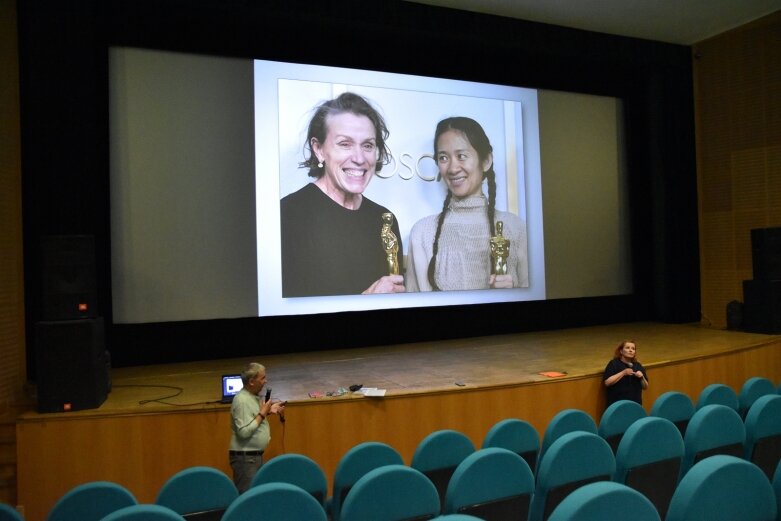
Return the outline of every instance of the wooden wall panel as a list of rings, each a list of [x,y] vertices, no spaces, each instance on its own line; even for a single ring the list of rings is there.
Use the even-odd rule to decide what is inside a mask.
[[[750,229],[781,226],[781,184],[778,163],[778,146],[781,142],[781,32],[781,10],[764,18],[695,45],[693,50],[698,183],[700,202],[701,303],[704,322],[715,327],[726,327],[725,305],[732,300],[743,301],[742,280],[751,279],[751,258]]]
[[[0,0],[0,361],[0,456],[0,502],[16,504],[16,466],[14,424],[23,392],[25,376],[24,317],[21,200],[21,151],[16,6],[15,0]]]

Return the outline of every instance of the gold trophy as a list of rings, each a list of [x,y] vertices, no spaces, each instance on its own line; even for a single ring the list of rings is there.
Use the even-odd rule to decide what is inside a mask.
[[[490,238],[490,246],[491,256],[493,260],[493,273],[497,275],[502,275],[507,274],[507,259],[509,255],[510,241],[503,236],[503,221],[496,221],[496,235]]]
[[[392,226],[394,218],[391,213],[385,212],[382,216],[383,223],[380,235],[387,262],[389,275],[397,275],[400,273],[398,261],[398,252],[399,246],[398,239],[392,230]]]

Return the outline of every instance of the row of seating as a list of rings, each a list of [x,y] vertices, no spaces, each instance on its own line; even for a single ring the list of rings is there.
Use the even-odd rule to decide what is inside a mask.
[[[572,490],[555,492],[564,496],[557,502],[546,505],[541,514],[537,500],[540,484],[536,488],[528,465],[517,455],[505,449],[490,448],[476,451],[460,464],[449,485],[446,511],[456,513],[439,515],[439,499],[435,487],[420,471],[404,465],[387,465],[374,469],[358,480],[346,498],[341,518],[348,521],[373,519],[378,521],[430,519],[454,521],[520,519],[558,521],[607,521],[631,518],[640,521],[740,520],[745,521],[777,521],[781,501],[781,464],[776,470],[773,486],[757,466],[733,456],[717,455],[697,463],[676,488],[667,515],[662,517],[648,498],[630,486],[605,480],[579,484]],[[224,521],[241,521],[258,519],[326,521],[326,509],[309,493],[290,483],[274,482],[260,484],[233,501],[221,515]],[[100,483],[81,485],[67,495],[72,503],[74,497],[81,495],[80,509],[71,507],[68,512],[55,509],[48,519],[67,519],[117,521],[167,521],[200,518],[200,513],[181,515],[167,506],[130,504],[104,516],[98,511],[109,503],[107,497],[112,494],[128,503],[133,497],[120,487]],[[570,445],[569,456],[587,448],[586,439],[602,445],[603,457],[608,458],[610,453],[604,441],[590,433],[573,431],[554,443],[549,454],[558,454],[561,447]],[[185,473],[190,476],[184,479],[203,494],[209,490],[192,478],[207,467],[195,467]],[[0,504],[0,521],[19,521],[22,517],[9,507]],[[542,461],[544,469],[549,456]],[[96,501],[91,510],[87,505]]]
[[[775,483],[771,486],[762,472],[754,465],[736,457],[725,455],[716,455],[697,463],[678,485],[666,515],[660,515],[649,500],[635,489],[615,482],[600,482],[584,485],[570,494],[559,504],[550,517],[548,521],[618,521],[630,518],[636,521],[762,521],[778,521],[781,507],[781,471],[777,472]]]
[[[721,383],[713,383],[705,387],[699,395],[695,403],[686,394],[676,391],[669,391],[659,396],[655,401],[650,411],[651,415],[664,417],[676,423],[684,434],[686,423],[695,411],[709,405],[717,404],[726,406],[736,411],[742,418],[746,416],[753,403],[762,396],[781,394],[781,385],[777,387],[770,379],[762,377],[751,377],[746,380],[737,394],[731,387]]]

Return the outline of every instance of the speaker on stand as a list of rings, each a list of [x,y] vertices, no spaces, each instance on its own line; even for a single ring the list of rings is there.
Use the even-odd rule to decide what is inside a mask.
[[[43,321],[67,320],[85,318],[93,318],[98,317],[95,248],[94,237],[90,235],[60,235],[43,237],[41,241],[41,257],[42,309],[41,316]]]
[[[105,341],[104,320],[98,316],[95,249],[94,237],[90,235],[43,236],[41,243],[41,320],[35,324],[35,357],[38,412],[65,412],[99,407],[106,399],[111,389],[110,360]]]
[[[744,304],[743,323],[745,331],[772,334],[781,333],[781,226],[775,228],[751,229],[753,279],[743,281]]]
[[[109,374],[104,337],[103,318],[57,321],[44,321],[36,323],[36,352],[38,412],[66,412],[99,407],[106,400],[109,389]]]

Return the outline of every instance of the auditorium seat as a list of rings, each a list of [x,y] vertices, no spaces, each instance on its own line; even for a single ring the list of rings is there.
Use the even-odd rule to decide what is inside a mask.
[[[313,495],[315,499],[325,507],[327,496],[327,479],[323,470],[313,459],[301,454],[290,453],[279,455],[271,459],[263,465],[253,478],[252,486],[273,482],[284,482],[298,486]]]
[[[543,435],[540,453],[537,460],[541,460],[549,447],[560,437],[565,434],[576,431],[583,431],[595,434],[598,434],[597,426],[594,420],[589,414],[582,410],[576,409],[564,409],[556,414],[549,422]]]
[[[772,381],[767,378],[761,377],[751,377],[745,381],[738,395],[739,407],[739,412],[744,419],[752,404],[761,396],[777,394],[775,386]]]
[[[14,508],[9,505],[0,502],[0,521],[24,521],[24,519],[20,513]]]
[[[760,396],[749,409],[745,419],[746,435],[746,441],[743,455],[745,459],[754,463],[760,467],[769,479],[772,479],[776,468],[781,458],[781,396],[775,394]]]
[[[240,495],[228,508],[222,517],[222,521],[255,521],[259,520],[278,521],[327,521],[327,515],[321,504],[308,492],[293,484],[276,482],[261,484],[248,490]]]
[[[634,489],[618,483],[610,482],[598,482],[585,485],[574,491],[559,504],[550,516],[550,521],[624,521],[628,519],[635,521],[662,521],[653,505],[646,497]]]
[[[462,433],[454,430],[445,429],[432,432],[423,439],[417,446],[411,461],[411,467],[418,470],[431,480],[438,492],[440,499],[440,507],[444,506],[445,496],[450,478],[458,465],[469,455],[475,452],[475,447],[469,438]]]
[[[565,433],[557,439],[541,457],[538,465],[536,485],[530,508],[528,521],[546,521],[557,505],[572,491],[588,483],[599,481],[610,481],[615,471],[615,457],[607,442],[595,433],[580,431]]]
[[[105,481],[95,481],[82,484],[74,487],[60,497],[48,514],[47,521],[96,521],[100,520],[109,514],[122,508],[137,504],[137,501],[133,494],[124,487],[116,483]]]
[[[746,436],[745,425],[736,411],[724,405],[706,405],[693,414],[684,438],[684,458],[682,462],[680,476],[683,477],[693,465],[707,457],[717,454],[727,454],[742,458]]]
[[[705,387],[701,392],[697,400],[696,409],[698,410],[708,405],[718,404],[726,406],[738,412],[739,408],[738,395],[732,388],[724,384],[718,383],[714,383]]]
[[[654,402],[650,411],[649,415],[652,416],[664,418],[674,423],[679,430],[682,437],[685,435],[686,429],[691,418],[695,411],[694,404],[687,394],[677,391],[668,391],[659,396]]]
[[[206,466],[194,466],[182,470],[176,473],[167,480],[159,490],[155,504],[167,507],[189,520],[196,521],[219,521],[227,507],[239,496],[238,492],[231,478],[219,469]]]
[[[639,403],[629,400],[619,400],[608,407],[603,414],[598,425],[598,434],[607,441],[615,454],[619,443],[626,429],[636,421],[647,416],[645,410]]]
[[[651,416],[638,420],[628,428],[619,444],[616,454],[616,471],[613,479],[640,492],[650,500],[658,512],[660,517],[664,518],[679,477],[682,459],[684,454],[684,444],[678,428],[667,419]]]
[[[398,464],[404,464],[403,459],[396,449],[384,443],[378,442],[363,442],[349,449],[341,458],[334,472],[333,483],[333,494],[327,503],[327,507],[332,521],[339,521],[342,503],[352,486],[364,475],[374,469],[385,465]]]
[[[772,479],[772,484],[774,491],[776,499],[777,511],[777,515],[776,520],[781,521],[781,462],[779,462],[778,466],[777,466]]]
[[[776,517],[776,500],[773,488],[762,471],[755,465],[740,458],[727,455],[714,455],[695,464],[679,483],[671,500],[666,521],[774,521]]]
[[[515,452],[503,448],[491,447],[478,450],[465,458],[457,467],[451,478],[446,494],[444,513],[462,513],[469,514],[488,521],[498,521],[527,519],[531,497],[534,491],[534,475],[525,460]]]
[[[515,418],[509,418],[500,421],[493,425],[486,434],[482,444],[482,448],[498,447],[507,449],[520,455],[527,462],[533,474],[536,470],[537,461],[540,448],[540,439],[537,430],[527,421]]]
[[[440,500],[436,489],[433,484],[422,472],[405,465],[388,465],[371,470],[356,482],[347,495],[342,506],[340,521],[379,521],[426,520],[436,518],[440,513]]]
[[[135,504],[137,505],[128,506],[115,511],[100,520],[102,521],[183,521],[184,519],[181,515],[166,507],[154,504]]]

